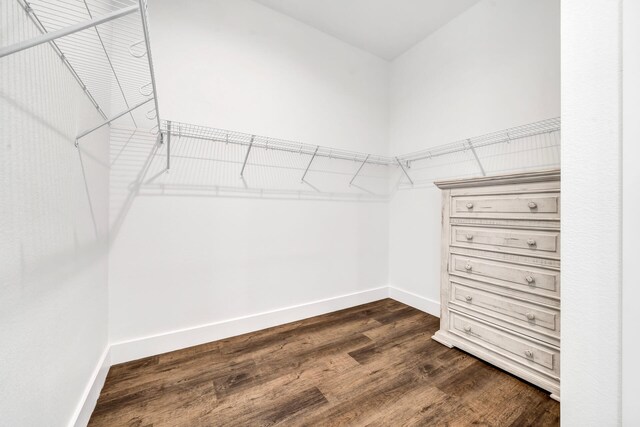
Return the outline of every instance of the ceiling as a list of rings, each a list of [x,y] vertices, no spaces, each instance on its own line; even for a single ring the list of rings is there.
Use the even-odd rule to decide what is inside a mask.
[[[350,44],[387,60],[392,60],[432,33],[458,15],[478,2],[480,0],[253,0],[259,3],[291,17]]]

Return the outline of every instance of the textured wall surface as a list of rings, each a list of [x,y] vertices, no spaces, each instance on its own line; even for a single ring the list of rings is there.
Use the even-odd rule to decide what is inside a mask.
[[[334,192],[356,190],[348,185],[359,164],[352,161],[315,159],[304,185],[300,181],[310,157],[259,149],[252,151],[243,181],[239,176],[246,149],[177,137],[172,142],[172,172],[164,174],[165,146],[156,147],[152,135],[124,131],[113,134],[111,185],[113,243],[110,254],[110,312],[111,340],[120,342],[331,298],[382,286],[387,284],[388,211],[386,202],[361,202],[351,197],[335,197]],[[387,150],[387,63],[252,1],[193,1],[187,2],[155,1],[150,4],[151,35],[163,118],[379,154]],[[283,164],[278,168],[255,165],[265,161]],[[363,176],[376,169],[366,167]]]
[[[372,181],[401,179],[398,171],[364,169],[355,186],[347,186],[359,164],[316,160],[304,185],[299,180],[307,161],[268,153],[253,153],[244,181],[238,175],[243,153],[223,154],[219,146],[175,138],[172,172],[164,173],[166,147],[146,130],[104,129],[85,138],[78,152],[72,141],[78,132],[101,121],[75,82],[46,44],[0,60],[0,154],[0,280],[0,336],[3,346],[0,380],[0,425],[63,425],[69,420],[106,345],[108,318],[110,342],[122,342],[374,289],[391,283],[436,308],[439,300],[440,193],[433,187],[396,192],[392,202],[355,197],[354,193],[376,196]],[[390,64],[248,0],[178,2],[155,0],[150,5],[151,32],[163,118],[237,130],[373,153],[401,153],[559,115],[559,29],[557,0],[484,0]],[[1,45],[36,35],[16,1],[2,0]],[[494,173],[516,167],[512,157],[496,160],[489,169]],[[467,174],[475,167],[467,160],[440,168]],[[256,164],[276,159],[282,163],[278,171]],[[541,164],[558,162],[558,157],[538,155]],[[24,411],[33,401],[42,402],[37,411]],[[529,153],[549,141],[533,141]]]
[[[156,0],[149,5],[153,45],[158,51],[155,60],[162,114],[168,119],[342,148],[385,154],[387,149],[388,111],[388,63],[372,55],[295,20],[249,0],[191,0],[187,2]]]
[[[640,312],[637,308],[637,303],[640,299],[640,289],[637,271],[638,243],[640,239],[640,192],[638,188],[640,181],[640,169],[637,164],[640,157],[640,80],[640,28],[637,24],[640,20],[640,2],[633,0],[623,0],[623,7],[623,126],[623,238],[622,341],[622,424],[631,426],[640,425],[640,406],[638,402],[640,395],[640,365],[637,361],[640,350],[640,332],[637,327],[640,323]]]
[[[563,121],[562,170],[563,211],[562,216],[562,349],[561,370],[562,400],[562,424],[566,426],[611,426],[620,424],[620,393],[621,215],[621,52],[620,1],[598,0],[587,2],[576,0],[564,0],[562,4],[562,117]]]
[[[486,0],[480,2],[393,61],[391,65],[390,108],[390,153],[405,153],[559,116],[560,104],[559,0]],[[479,170],[470,152],[413,164],[410,173],[419,184],[413,189],[404,188],[396,193],[390,204],[390,284],[426,299],[427,304],[440,302],[440,191],[430,183],[435,179],[479,175]],[[544,148],[560,141],[541,136],[513,146],[512,154],[503,156],[509,149],[503,145],[480,154],[488,174],[516,171],[523,167],[544,168],[559,164],[559,149]]]
[[[108,168],[108,128],[85,138],[79,151],[74,145],[75,135],[102,120],[71,75],[47,44],[37,47],[0,59],[0,381],[0,426],[60,426],[68,424],[81,400],[86,387],[107,345],[107,251],[109,175]],[[38,35],[17,1],[1,0],[0,5],[0,47]]]

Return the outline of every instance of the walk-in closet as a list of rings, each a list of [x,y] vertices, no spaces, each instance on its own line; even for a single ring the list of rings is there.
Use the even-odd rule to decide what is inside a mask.
[[[634,246],[640,237],[637,158],[640,133],[640,4],[627,0],[0,0],[0,426],[559,426],[633,426],[639,423],[640,374],[635,359],[638,349]]]

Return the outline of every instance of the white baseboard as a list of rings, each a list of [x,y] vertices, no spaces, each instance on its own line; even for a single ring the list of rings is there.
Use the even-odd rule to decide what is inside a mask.
[[[111,364],[116,364],[138,359],[243,334],[347,308],[375,301],[389,297],[388,286],[377,288],[284,308],[256,314],[174,331],[111,344]]]
[[[111,364],[110,351],[110,346],[107,345],[94,370],[91,376],[79,403],[73,415],[69,424],[70,427],[86,427],[91,416],[96,405],[98,398],[103,387]]]
[[[70,426],[78,427],[87,425],[95,406],[111,365],[138,359],[255,331],[371,302],[386,298],[390,298],[435,316],[440,317],[440,303],[435,301],[392,286],[386,286],[372,289],[247,316],[235,318],[199,326],[112,344],[105,349],[87,385],[80,402],[71,420]]]
[[[388,289],[390,298],[437,317],[440,317],[440,302],[420,296],[415,294],[389,285]]]

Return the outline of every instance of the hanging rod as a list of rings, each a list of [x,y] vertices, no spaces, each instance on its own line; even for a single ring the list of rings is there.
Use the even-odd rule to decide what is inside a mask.
[[[129,6],[90,20],[78,23],[65,28],[39,35],[29,40],[20,42],[14,44],[0,49],[0,58],[52,41],[57,39],[104,23],[133,13],[139,10],[139,6]]]

